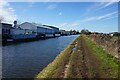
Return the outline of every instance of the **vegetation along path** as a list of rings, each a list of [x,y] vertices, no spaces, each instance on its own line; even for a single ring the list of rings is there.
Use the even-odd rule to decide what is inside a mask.
[[[98,45],[94,44],[87,36],[83,35],[82,35],[77,38],[63,51],[58,55],[52,63],[51,63],[39,73],[39,74],[35,77],[39,79],[40,78],[83,78],[81,79],[88,78],[118,78],[118,73],[119,75],[118,68],[120,63],[119,63],[117,59],[110,55],[110,54],[108,55],[106,51]]]

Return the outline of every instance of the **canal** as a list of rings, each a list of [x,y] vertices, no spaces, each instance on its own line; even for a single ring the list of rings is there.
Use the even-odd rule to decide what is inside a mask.
[[[15,44],[4,46],[2,48],[2,73],[3,77],[10,78],[32,78],[36,76],[34,75],[36,75],[45,67],[51,62],[52,62],[59,53],[63,50],[64,50],[65,47],[75,39],[78,35],[74,35],[70,36],[63,36],[55,38],[51,38],[49,39],[36,41],[23,43]]]

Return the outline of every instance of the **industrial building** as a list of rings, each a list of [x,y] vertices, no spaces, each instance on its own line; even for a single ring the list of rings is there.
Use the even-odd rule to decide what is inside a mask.
[[[9,39],[11,39],[15,41],[18,40],[22,40],[29,39],[38,38],[45,37],[43,38],[51,37],[55,37],[59,35],[57,35],[59,32],[59,28],[57,28],[52,26],[37,24],[35,23],[25,22],[19,25],[18,26],[17,21],[14,21],[14,25],[12,27],[12,24],[10,24],[2,23],[2,28],[3,40],[6,41]]]

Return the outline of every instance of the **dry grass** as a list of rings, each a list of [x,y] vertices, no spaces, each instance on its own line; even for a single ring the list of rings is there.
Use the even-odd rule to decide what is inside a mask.
[[[71,54],[71,51],[74,46],[75,42],[77,39],[75,40],[70,44],[67,46],[67,48],[58,55],[53,62],[52,62],[45,68],[35,77],[37,78],[59,78],[64,76],[64,73],[63,73],[65,66],[68,62]]]
[[[117,59],[113,56],[109,54],[104,50],[103,49],[103,48],[98,45],[94,44],[88,37],[84,36],[84,38],[86,41],[89,47],[91,47],[92,50],[94,55],[95,55],[100,59],[101,59],[102,62],[100,66],[99,64],[100,69],[104,72],[101,72],[104,74],[101,74],[105,76],[106,74],[106,77],[111,78],[117,78],[118,76],[118,68],[120,64]]]
[[[120,63],[117,60],[117,59],[110,55],[108,55],[106,51],[98,45],[94,44],[87,36],[83,35],[82,36],[75,39],[72,43],[67,46],[67,48],[58,55],[53,62],[52,62],[37,75],[36,78],[45,78],[49,79],[54,78],[62,78],[71,79],[75,78],[79,79],[88,78],[117,78],[118,76],[118,68]],[[75,46],[76,50],[72,51],[72,50]],[[77,44],[77,46],[74,45]],[[67,69],[66,67],[67,65]]]

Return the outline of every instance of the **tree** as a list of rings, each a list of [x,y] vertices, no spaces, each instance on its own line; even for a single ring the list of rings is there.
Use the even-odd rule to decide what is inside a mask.
[[[4,17],[2,16],[0,16],[0,24],[4,19]]]
[[[88,30],[86,29],[84,29],[80,31],[82,32],[80,33],[88,35],[92,33]]]
[[[79,30],[77,30],[76,34],[80,34]]]

